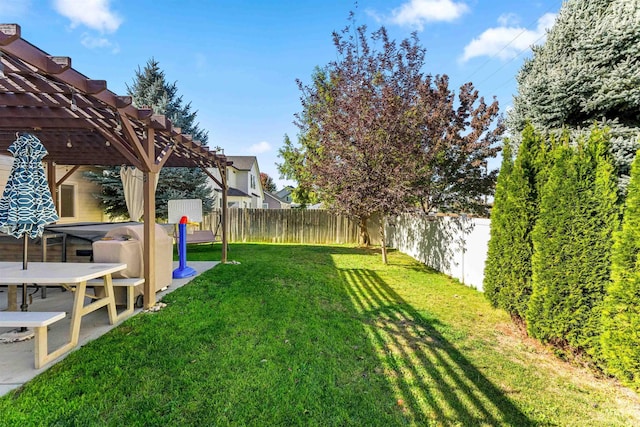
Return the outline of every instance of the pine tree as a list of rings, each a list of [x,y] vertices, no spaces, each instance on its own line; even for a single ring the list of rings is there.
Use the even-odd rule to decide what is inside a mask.
[[[92,194],[99,202],[100,206],[104,212],[111,218],[128,217],[129,213],[125,202],[123,186],[120,174],[120,167],[108,167],[101,168],[96,172],[90,171],[84,172],[83,176],[90,181],[95,183],[100,186],[100,194]]]
[[[554,163],[542,191],[539,215],[532,234],[534,249],[532,260],[533,284],[527,315],[528,332],[533,336],[577,352],[586,351],[597,363],[600,359],[600,313],[610,270],[610,257],[613,232],[618,223],[618,212],[616,182],[608,152],[608,134],[594,127],[588,140],[581,139],[576,147],[572,146],[567,134],[553,151]]]
[[[563,4],[554,26],[549,31],[545,44],[534,48],[533,57],[524,64],[518,76],[518,93],[514,99],[514,106],[506,119],[509,132],[516,137],[529,120],[539,129],[554,131],[567,127],[587,137],[589,129],[594,122],[609,126],[612,134],[611,149],[618,174],[622,177],[621,183],[626,182],[630,164],[638,147],[638,136],[640,129],[640,117],[637,113],[640,107],[640,63],[636,54],[640,49],[640,32],[637,27],[640,20],[640,0],[567,0]]]
[[[602,341],[603,355],[607,362],[608,371],[633,388],[640,391],[640,336],[638,332],[640,328],[640,184],[640,155],[633,162],[621,229],[615,233],[615,241],[612,253],[611,282],[608,288],[602,311]]]
[[[147,63],[143,70],[138,69],[131,87],[127,85],[128,94],[133,97],[133,102],[136,107],[150,106],[156,114],[163,114],[171,120],[174,126],[181,128],[182,134],[191,134],[193,139],[206,145],[208,138],[207,132],[199,128],[199,124],[195,123],[197,112],[191,110],[191,103],[184,105],[182,97],[177,95],[178,91],[176,83],[169,84],[157,61],[151,58]],[[210,212],[214,201],[211,190],[207,186],[207,178],[205,173],[198,168],[172,168],[164,167],[160,172],[156,194],[156,218],[166,218],[168,200],[173,199],[196,198],[203,200],[203,209],[205,213]],[[87,172],[85,177],[101,186],[101,193],[95,195],[99,200],[106,213],[113,217],[128,215],[124,198],[123,186],[119,176],[119,167],[106,168],[99,173]]]
[[[135,77],[131,86],[127,85],[127,93],[133,97],[133,102],[136,107],[150,106],[156,114],[162,114],[169,118],[175,127],[181,128],[182,133],[191,135],[194,140],[199,141],[205,146],[208,141],[208,133],[200,128],[196,121],[197,111],[191,111],[191,103],[183,104],[183,96],[178,96],[177,83],[168,83],[164,72],[160,69],[158,61],[151,57],[142,70],[138,69],[135,73]]]

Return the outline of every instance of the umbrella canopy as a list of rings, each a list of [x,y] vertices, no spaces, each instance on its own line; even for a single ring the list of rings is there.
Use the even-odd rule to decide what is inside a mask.
[[[14,161],[3,196],[0,200],[0,231],[18,238],[24,235],[34,239],[43,235],[44,225],[57,221],[58,217],[47,182],[42,160],[47,154],[47,150],[35,136],[28,134],[21,134],[17,139],[7,150],[14,155]]]
[[[57,221],[58,217],[47,182],[42,160],[48,153],[46,149],[35,136],[28,134],[17,135],[17,140],[8,147],[8,151],[14,155],[14,161],[3,196],[0,200],[0,231],[17,238],[23,237],[24,241],[23,250],[23,269],[27,269],[27,237],[34,239],[43,235],[44,225]],[[27,283],[23,283],[22,306],[23,311],[27,311],[26,292]]]

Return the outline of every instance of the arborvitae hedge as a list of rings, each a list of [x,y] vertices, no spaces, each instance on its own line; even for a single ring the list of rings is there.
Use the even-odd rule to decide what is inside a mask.
[[[483,286],[485,294],[493,305],[504,309],[515,317],[524,319],[531,290],[531,259],[533,247],[530,235],[537,215],[537,191],[536,178],[538,166],[538,156],[543,140],[530,125],[523,130],[521,143],[516,160],[512,164],[510,150],[506,150],[498,179],[491,219],[491,232]]]
[[[552,151],[554,163],[549,172],[548,179],[542,189],[538,218],[532,234],[534,249],[532,260],[533,286],[527,314],[528,330],[531,335],[547,342],[569,347],[575,351],[586,351],[597,361],[600,357],[600,311],[609,277],[612,234],[618,223],[617,196],[612,165],[608,155],[608,135],[604,131],[594,128],[589,139],[580,141],[577,147],[571,147],[567,137]]]
[[[608,288],[602,311],[602,343],[603,355],[607,362],[608,371],[626,384],[640,391],[640,265],[639,261],[640,249],[640,159],[639,152],[632,164],[631,177],[628,189],[621,230],[615,233],[615,241],[612,254],[611,282]]]
[[[610,136],[606,130],[594,129],[590,136],[590,146],[596,148],[596,172],[594,194],[594,200],[596,207],[596,214],[591,219],[596,231],[588,264],[593,282],[591,288],[593,309],[582,328],[582,332],[586,343],[587,351],[598,365],[603,366],[604,357],[601,344],[603,302],[610,284],[610,280],[614,234],[620,225],[621,217],[620,200],[618,192],[617,175],[613,165],[614,161],[610,153]]]
[[[554,337],[563,336],[565,330],[552,330],[556,324],[552,314],[564,297],[552,287],[558,275],[558,270],[567,268],[566,262],[571,256],[562,252],[570,238],[566,235],[565,231],[573,215],[575,202],[571,200],[575,194],[574,190],[577,183],[577,174],[574,158],[574,154],[565,139],[564,144],[557,145],[551,152],[554,159],[554,165],[550,170],[548,179],[542,190],[540,211],[532,236],[535,252],[532,258],[532,273],[535,284],[533,294],[530,299],[527,315],[529,333],[536,337],[548,340]]]
[[[508,184],[513,167],[513,161],[511,149],[508,141],[506,141],[502,152],[503,158],[497,180],[493,206],[491,212],[491,220],[490,239],[488,243],[488,249],[484,272],[483,289],[485,295],[494,307],[502,307],[500,303],[501,293],[508,278],[509,245],[507,239],[509,232],[508,215],[511,209],[509,205],[509,191]]]

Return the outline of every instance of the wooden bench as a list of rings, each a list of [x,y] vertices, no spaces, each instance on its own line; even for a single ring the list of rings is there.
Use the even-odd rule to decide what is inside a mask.
[[[112,278],[112,287],[127,287],[127,302],[126,309],[120,313],[117,314],[117,322],[133,314],[135,307],[135,286],[141,285],[145,282],[145,278]],[[98,279],[94,279],[87,281],[87,285],[96,287],[105,285],[102,278]]]
[[[34,363],[36,369],[39,369],[45,364],[57,357],[62,353],[58,351],[48,354],[48,340],[47,327],[52,324],[67,317],[65,312],[32,312],[12,311],[10,312],[0,312],[0,327],[26,327],[34,329],[35,341]]]

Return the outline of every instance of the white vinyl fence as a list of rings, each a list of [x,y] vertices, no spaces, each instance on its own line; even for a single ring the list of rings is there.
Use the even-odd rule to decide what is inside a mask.
[[[490,225],[490,220],[482,218],[471,218],[464,216],[429,216],[422,214],[413,213],[399,216],[395,221],[390,221],[387,227],[388,245],[408,255],[432,268],[444,273],[459,280],[463,283],[482,291],[484,272],[484,266],[487,255]]]

